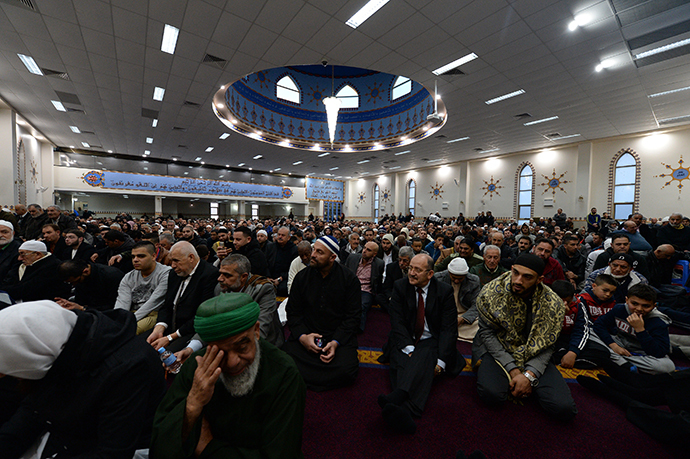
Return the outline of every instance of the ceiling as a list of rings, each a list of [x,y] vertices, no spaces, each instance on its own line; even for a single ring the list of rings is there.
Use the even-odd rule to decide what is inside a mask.
[[[194,161],[199,156],[205,164],[236,167],[241,162],[259,172],[277,169],[295,175],[324,174],[336,166],[340,178],[410,169],[658,129],[690,123],[690,90],[649,98],[652,94],[690,87],[690,44],[654,56],[634,59],[636,53],[690,37],[690,0],[392,0],[356,30],[344,24],[366,0],[204,0],[167,2],[148,0],[0,0],[0,97],[56,146],[139,157],[148,149],[152,159]],[[411,78],[433,90],[435,80],[448,113],[447,124],[431,138],[392,150],[318,157],[318,152],[301,151],[258,142],[233,132],[224,141],[218,138],[227,130],[212,112],[212,99],[219,87],[258,70],[281,66],[320,63],[324,60],[331,64],[361,67]],[[435,76],[431,71],[472,52],[479,58],[459,67],[463,74]],[[181,29],[174,55],[160,51],[161,39],[165,23]],[[16,54],[32,56],[45,76],[30,74]],[[520,89],[526,93],[488,106],[485,101]],[[568,26],[577,14],[591,21],[571,32]],[[152,100],[154,87],[166,88],[163,101]],[[559,119],[527,126],[523,123],[555,116]],[[50,100],[62,101],[68,112],[57,111]],[[603,62],[608,67],[597,73],[595,67]],[[68,126],[77,126],[82,133],[73,133]],[[371,161],[360,166],[364,154]]]

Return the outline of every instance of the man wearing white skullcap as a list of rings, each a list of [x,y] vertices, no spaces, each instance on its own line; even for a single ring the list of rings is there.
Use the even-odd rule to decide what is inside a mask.
[[[0,281],[2,281],[12,269],[17,267],[20,263],[18,259],[18,250],[21,243],[20,241],[14,238],[15,234],[15,229],[13,224],[6,220],[0,220]]]
[[[69,296],[70,287],[58,278],[57,271],[60,261],[49,253],[44,243],[36,240],[30,240],[23,243],[18,249],[18,259],[21,263],[12,269],[2,281],[0,289],[5,291],[16,301],[34,301]]]
[[[452,259],[448,265],[448,269],[443,271],[437,272],[434,276],[440,281],[449,284],[453,289],[457,312],[458,330],[458,340],[472,342],[478,330],[478,312],[476,308],[476,299],[481,289],[481,285],[479,277],[474,274],[469,273],[469,268],[465,259],[459,256]]]
[[[75,313],[64,309],[53,301],[35,301],[11,306],[0,311],[0,375],[36,381],[12,418],[0,427],[0,456],[5,457],[20,457],[48,431],[49,437],[40,457],[96,457],[131,458],[135,450],[148,447],[155,410],[165,391],[163,371],[156,353],[145,341],[136,339],[136,322],[133,315],[123,310],[112,310],[107,315],[92,311]]]

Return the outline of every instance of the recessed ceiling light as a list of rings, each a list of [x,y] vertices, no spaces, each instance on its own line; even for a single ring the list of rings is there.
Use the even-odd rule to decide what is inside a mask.
[[[229,133],[224,133],[218,138],[222,140],[228,139],[227,138],[231,135]]]
[[[184,172],[184,175],[188,175],[188,172]]]
[[[113,153],[113,150],[108,150],[108,153]]]
[[[77,133],[81,133],[80,129],[76,126],[69,126],[72,131],[72,132]]]
[[[390,167],[389,170],[393,170],[398,169],[402,166],[397,166],[393,167]]]
[[[213,151],[214,147],[209,146],[209,148],[208,146],[205,150],[205,152],[208,152],[206,153]]]
[[[444,160],[441,158],[436,158],[438,159],[433,159],[427,160],[427,163],[432,163]]]
[[[333,167],[328,170],[336,170],[340,168],[338,167]]]
[[[148,170],[148,167],[145,167],[142,169],[147,170]]]
[[[35,61],[31,56],[27,56],[22,54],[17,54],[20,59],[30,73],[43,76],[43,74],[41,70]]]
[[[204,165],[206,163],[203,161],[201,161],[201,165]]]
[[[246,164],[244,163],[240,163],[239,162],[238,167],[242,167]]]
[[[648,97],[651,98],[658,97],[675,93],[683,91],[688,90],[690,89],[690,85],[689,87],[686,87],[673,90],[666,91],[649,95]]]
[[[56,110],[64,112],[66,112],[66,110],[63,104],[59,101],[51,100],[51,102],[54,106]]]
[[[248,170],[251,171],[254,169],[251,167],[249,167]]]
[[[150,155],[151,151],[150,153],[150,150],[145,150],[144,155]]]
[[[196,156],[195,161],[201,161],[202,158],[201,157],[197,157]]]
[[[599,72],[606,68],[608,68],[614,65],[614,61],[611,59],[606,59],[599,64],[595,67],[595,71]]]
[[[646,57],[664,52],[683,46],[690,44],[690,38],[682,40],[659,47],[635,55],[635,59],[640,59]]]
[[[280,168],[275,168],[274,171],[279,171],[282,169]]]
[[[219,178],[223,178],[225,176],[223,175],[219,175]]]
[[[179,29],[169,24],[165,24],[161,46],[161,51],[165,52],[169,54],[174,54],[175,49],[177,40],[179,35]]]
[[[329,152],[325,152],[320,154],[319,153],[318,157],[324,157],[330,155],[330,153]]]
[[[164,97],[165,91],[165,89],[160,87],[154,87],[153,99],[157,101],[162,101]]]
[[[574,135],[563,136],[551,139],[549,139],[554,141],[556,140],[559,140],[576,137],[580,136],[580,134],[572,134]]]
[[[461,141],[467,140],[471,137],[461,137],[463,138],[452,139],[454,140],[447,141],[447,143],[453,143]]]
[[[152,122],[152,127],[155,127],[153,128],[157,127],[158,121],[158,119],[153,119]]]
[[[569,23],[568,28],[571,32],[575,30],[579,27],[581,27],[589,23],[591,19],[591,16],[586,14],[579,14],[575,16],[574,20]]]
[[[406,154],[412,151],[408,150],[405,150],[407,151],[404,151],[400,152],[394,154],[396,155],[401,155]]]
[[[528,126],[550,121],[555,120],[560,118],[557,116],[553,116],[548,118],[532,121],[523,124],[526,126]]]
[[[263,156],[261,155],[256,155],[252,158],[255,160],[257,160],[263,158]]]
[[[173,157],[172,159],[173,161],[177,161],[179,159],[177,157]]]
[[[190,165],[190,166],[187,167],[190,169],[192,169],[194,167]]]
[[[357,164],[362,164],[367,163],[371,160],[366,159],[365,160],[359,161],[358,160]]]
[[[151,137],[147,137],[146,139],[146,143],[151,144],[153,143],[154,139]]]
[[[501,150],[498,148],[492,148],[494,149],[484,150],[480,151],[479,153],[483,154],[486,153],[497,151]]]
[[[86,142],[81,142],[82,146],[86,148],[90,148],[90,145]]]
[[[303,163],[303,161],[297,161],[292,164],[294,165],[299,165]]]
[[[526,92],[522,89],[515,91],[495,98],[488,100],[485,102],[487,105],[502,101],[525,93]]]
[[[273,173],[273,170],[269,170],[269,173]]]
[[[364,22],[386,4],[390,0],[370,0],[358,11],[351,17],[346,22],[347,25],[355,29]]]
[[[475,53],[471,53],[456,60],[437,69],[431,72],[436,75],[440,75],[452,69],[456,68],[479,57]]]

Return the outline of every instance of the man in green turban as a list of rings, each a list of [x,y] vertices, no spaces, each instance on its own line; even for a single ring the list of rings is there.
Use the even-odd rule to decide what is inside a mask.
[[[194,321],[195,330],[209,347],[196,353],[185,363],[159,407],[155,416],[150,454],[152,458],[179,459],[196,457],[218,458],[254,456],[265,458],[302,458],[301,443],[306,391],[305,384],[293,361],[288,355],[260,337],[259,318],[260,307],[249,295],[242,293],[224,293],[199,305]]]

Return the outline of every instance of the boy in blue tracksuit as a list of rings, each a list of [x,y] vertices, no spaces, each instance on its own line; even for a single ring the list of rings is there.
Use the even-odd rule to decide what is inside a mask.
[[[593,326],[594,334],[590,339],[598,339],[610,348],[610,357],[613,362],[619,365],[630,367],[634,365],[641,371],[649,373],[669,373],[675,370],[675,366],[673,362],[668,356],[671,350],[668,328],[669,319],[663,314],[656,310],[656,291],[648,285],[638,284],[630,288],[627,293],[626,302],[618,304],[610,311],[598,319]]]

